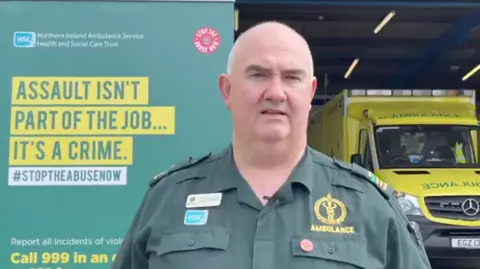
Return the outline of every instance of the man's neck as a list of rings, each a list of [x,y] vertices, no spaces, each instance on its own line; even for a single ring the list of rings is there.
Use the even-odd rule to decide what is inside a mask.
[[[248,142],[236,140],[232,140],[233,155],[236,166],[239,172],[248,183],[260,201],[264,204],[267,202],[261,197],[268,196],[272,197],[286,181],[305,153],[306,145],[306,139],[303,144],[298,140],[294,143],[289,143],[285,142],[279,143],[256,143],[251,140]]]
[[[287,168],[287,169],[295,167],[302,157],[307,146],[306,139],[296,139],[293,141],[284,141],[273,143],[252,140],[246,141],[239,140],[234,138],[232,143],[234,158],[237,166],[255,170],[266,170]]]

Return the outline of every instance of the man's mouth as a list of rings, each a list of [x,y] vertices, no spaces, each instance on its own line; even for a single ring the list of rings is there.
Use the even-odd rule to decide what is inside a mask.
[[[261,112],[261,114],[266,115],[286,115],[283,111],[279,110],[271,109],[266,109]]]

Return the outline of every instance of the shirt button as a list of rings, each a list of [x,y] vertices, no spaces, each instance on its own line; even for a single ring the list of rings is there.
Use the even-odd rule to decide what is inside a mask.
[[[193,246],[195,244],[195,240],[191,239],[188,241],[188,246]]]

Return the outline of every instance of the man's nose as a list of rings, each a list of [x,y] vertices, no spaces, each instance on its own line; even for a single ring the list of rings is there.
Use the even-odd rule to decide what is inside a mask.
[[[286,101],[285,86],[280,78],[274,77],[266,90],[264,97],[265,99],[274,101],[279,102]]]

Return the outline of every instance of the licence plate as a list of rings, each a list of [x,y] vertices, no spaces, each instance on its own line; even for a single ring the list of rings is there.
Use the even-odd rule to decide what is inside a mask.
[[[452,243],[452,248],[457,248],[476,249],[480,249],[480,238],[452,238],[451,245]]]

